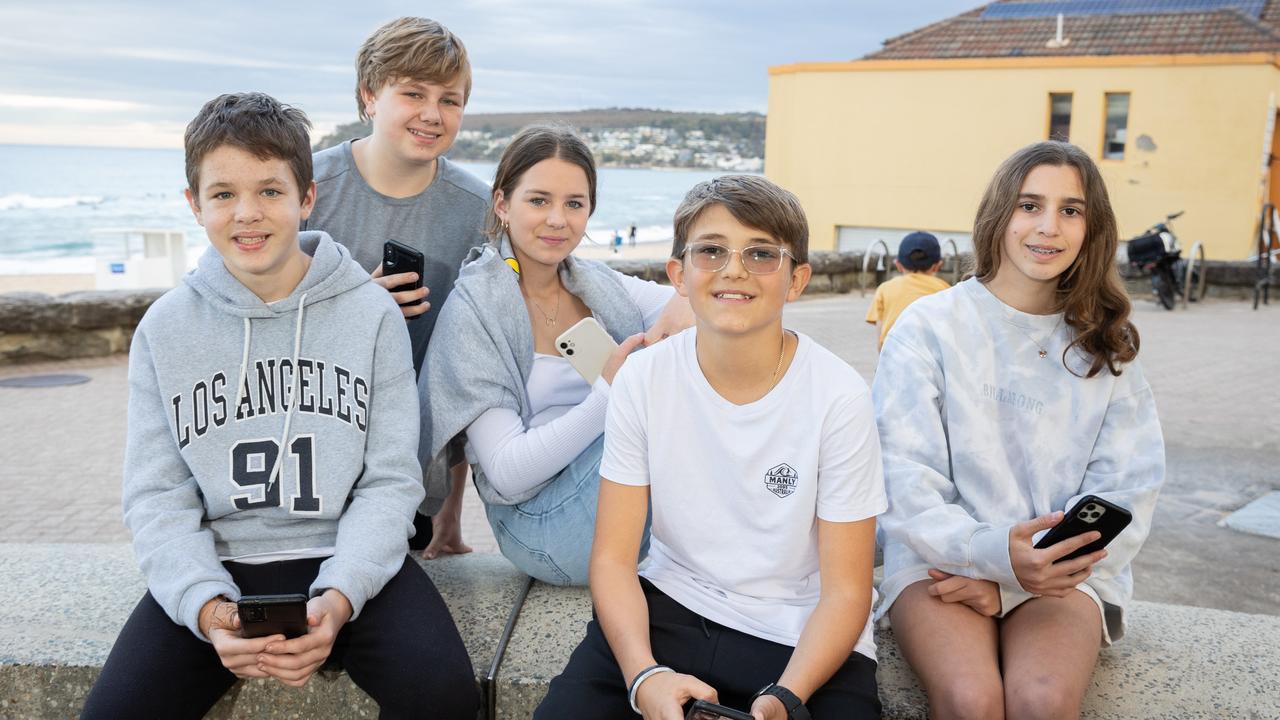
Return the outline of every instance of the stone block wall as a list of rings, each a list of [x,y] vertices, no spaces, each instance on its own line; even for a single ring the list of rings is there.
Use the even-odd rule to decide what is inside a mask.
[[[127,352],[134,330],[149,306],[162,294],[163,290],[137,291],[92,291],[53,296],[37,293],[20,293],[0,294],[0,365],[26,362],[91,357]]]

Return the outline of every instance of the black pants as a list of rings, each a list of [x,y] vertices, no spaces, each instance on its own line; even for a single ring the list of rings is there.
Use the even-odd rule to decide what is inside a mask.
[[[429,717],[474,720],[479,704],[472,665],[448,609],[428,576],[409,558],[378,595],[367,602],[358,618],[341,628],[328,662],[344,668],[353,681],[379,704],[382,718]],[[188,628],[173,623],[148,592],[136,607],[119,636],[85,704],[82,718],[201,718],[236,681],[236,677],[223,667],[212,645],[197,638]],[[320,559],[252,565],[224,563],[243,594],[306,593],[319,571]]]
[[[642,578],[641,582],[649,608],[651,649],[657,661],[679,672],[693,675],[716,689],[721,704],[748,711],[750,697],[767,683],[778,681],[795,648],[748,635],[705,619],[688,610]],[[564,671],[551,682],[548,694],[535,713],[534,720],[557,720],[564,717],[582,720],[636,718],[628,704],[627,689],[618,665],[597,620],[588,623],[586,637],[574,651]],[[815,719],[877,719],[882,714],[875,681],[876,662],[854,652],[842,667],[805,704]]]

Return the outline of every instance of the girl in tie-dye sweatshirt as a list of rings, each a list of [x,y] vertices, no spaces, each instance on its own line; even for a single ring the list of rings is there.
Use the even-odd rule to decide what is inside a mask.
[[[1093,161],[1075,145],[1044,141],[1018,151],[999,167],[980,205],[973,234],[977,265],[975,277],[911,305],[888,335],[873,385],[890,506],[883,517],[885,577],[879,614],[889,616],[898,642],[928,692],[932,717],[1077,717],[1100,648],[1124,634],[1124,611],[1132,596],[1131,563],[1149,532],[1157,492],[1164,478],[1164,448],[1152,394],[1136,360],[1140,336],[1128,318],[1130,305],[1114,266],[1118,232],[1106,189]],[[1072,560],[1053,562],[1098,537],[1091,532],[1038,551],[1032,544],[1084,495],[1097,495],[1133,512],[1133,521],[1106,549]]]

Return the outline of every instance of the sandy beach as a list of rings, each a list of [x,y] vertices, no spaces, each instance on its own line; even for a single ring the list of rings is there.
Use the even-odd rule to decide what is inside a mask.
[[[624,241],[618,252],[614,254],[612,246],[601,243],[597,244],[584,239],[574,253],[580,257],[601,260],[607,260],[611,258],[631,260],[636,259],[664,259],[669,256],[671,245],[670,241],[637,243],[634,247],[629,245]]]
[[[81,274],[40,274],[0,275],[0,294],[19,292],[37,292],[52,295],[58,295],[71,292],[93,290],[95,285],[94,275],[87,273]]]

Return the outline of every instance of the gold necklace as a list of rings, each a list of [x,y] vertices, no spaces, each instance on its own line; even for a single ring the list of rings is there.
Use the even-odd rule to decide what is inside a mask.
[[[785,351],[788,332],[784,328],[778,361],[772,376],[769,392],[775,387],[779,380],[779,375],[785,355]]]
[[[558,285],[556,296],[556,302],[554,314],[548,314],[537,302],[530,294],[526,296],[534,305],[537,310],[544,316],[546,326],[554,326],[557,320],[560,303],[561,289]]]

